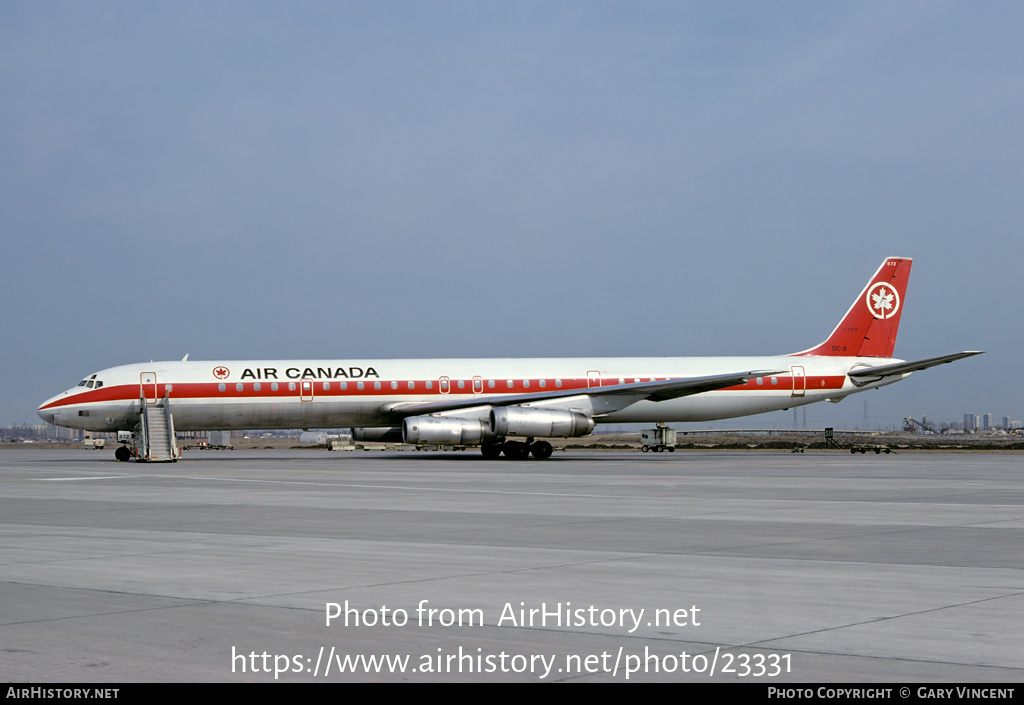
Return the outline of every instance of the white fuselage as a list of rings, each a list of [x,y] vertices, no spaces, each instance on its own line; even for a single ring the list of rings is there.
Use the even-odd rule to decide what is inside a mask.
[[[722,389],[661,401],[640,401],[623,409],[605,413],[591,408],[595,423],[666,422],[704,421],[768,412],[830,399],[837,400],[851,393],[895,382],[906,375],[895,375],[873,382],[854,385],[846,373],[856,368],[900,362],[894,359],[784,355],[763,357],[454,359],[179,361],[141,363],[109,368],[41,404],[38,415],[53,424],[95,431],[131,430],[137,423],[142,405],[166,398],[172,409],[176,430],[366,427],[394,426],[393,408],[428,403],[479,399],[483,408],[504,396],[578,389],[584,397],[588,388],[670,379],[699,377],[745,370],[785,371]]]

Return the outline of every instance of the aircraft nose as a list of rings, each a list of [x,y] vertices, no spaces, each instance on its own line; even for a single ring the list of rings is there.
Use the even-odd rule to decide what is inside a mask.
[[[55,424],[56,412],[47,408],[50,404],[59,397],[52,397],[41,404],[37,410],[37,415],[44,421],[51,424]]]

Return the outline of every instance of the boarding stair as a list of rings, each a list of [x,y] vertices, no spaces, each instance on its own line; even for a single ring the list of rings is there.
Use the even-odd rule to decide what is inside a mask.
[[[141,409],[138,442],[136,446],[136,459],[141,461],[158,462],[174,462],[181,457],[181,450],[177,447],[169,397],[165,395],[162,399],[154,401],[141,397],[140,402]]]

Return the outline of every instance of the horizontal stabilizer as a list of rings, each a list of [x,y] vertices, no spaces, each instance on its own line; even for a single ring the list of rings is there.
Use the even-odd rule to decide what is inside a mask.
[[[860,381],[869,381],[888,376],[901,375],[980,354],[985,351],[966,351],[957,353],[914,361],[896,363],[874,367],[862,368],[849,372],[848,376],[855,382]]]

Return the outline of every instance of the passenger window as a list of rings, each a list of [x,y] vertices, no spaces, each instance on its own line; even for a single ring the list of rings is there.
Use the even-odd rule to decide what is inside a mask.
[[[276,392],[277,390],[278,392],[278,383],[276,382],[272,382],[271,385],[271,390]]]
[[[374,383],[374,389],[376,390],[380,390],[381,388],[381,383],[378,381]]]
[[[325,391],[329,391],[330,389],[330,383],[328,382],[324,382],[323,385],[323,390]]]
[[[236,386],[236,391],[241,392],[243,391],[244,387],[243,383],[237,383]]]
[[[408,389],[413,390],[415,389],[415,382],[413,381],[409,381],[408,384]]]
[[[425,382],[426,389],[432,389],[432,381],[429,380]]]
[[[465,381],[463,380],[458,380],[457,384],[459,389],[464,389],[465,387]]]
[[[224,383],[219,383],[218,385],[218,389],[221,393],[222,392],[226,391],[226,384]]]
[[[261,383],[257,382],[253,384],[253,387],[254,391],[259,392],[261,389]]]
[[[546,380],[542,380],[544,379],[540,380],[539,385],[540,387],[545,388],[546,386]]]
[[[364,388],[364,383],[360,381],[360,382],[357,383],[357,389],[359,390],[363,390]]]
[[[512,389],[514,385],[514,384],[513,380],[507,380],[507,388]]]
[[[523,384],[524,388],[529,388],[530,386],[530,381],[528,380],[524,380]]]
[[[398,388],[398,382],[396,381],[392,381],[391,384],[391,389],[393,390],[397,390]]]

